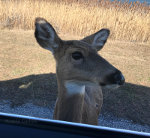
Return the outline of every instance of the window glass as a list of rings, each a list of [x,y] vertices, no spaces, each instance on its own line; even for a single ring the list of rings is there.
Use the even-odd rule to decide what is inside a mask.
[[[150,53],[150,2],[147,0],[131,0],[127,1],[95,0],[28,0],[24,1],[16,0],[0,0],[0,84],[0,112],[17,114],[50,119],[58,119],[62,120],[116,128],[126,129],[145,132],[150,132],[150,66]]]

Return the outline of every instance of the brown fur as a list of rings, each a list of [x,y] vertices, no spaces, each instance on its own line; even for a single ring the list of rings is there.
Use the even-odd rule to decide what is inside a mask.
[[[56,103],[53,119],[75,122],[97,125],[98,123],[98,118],[103,101],[103,97],[101,88],[100,84],[112,84],[116,81],[114,76],[116,73],[120,74],[121,72],[119,71],[99,55],[98,55],[97,51],[101,49],[104,45],[109,35],[109,30],[103,29],[92,35],[85,38],[81,40],[77,40],[65,41],[60,39],[53,28],[45,19],[41,18],[37,18],[35,23],[36,27],[35,34],[37,41],[42,47],[48,49],[53,52],[56,62],[56,69],[58,88],[58,97]],[[80,93],[76,92],[75,94],[69,95],[67,90],[65,86],[65,81],[77,81],[81,82],[84,87],[85,85],[85,93]],[[83,57],[76,61],[71,55],[76,52],[80,52]]]

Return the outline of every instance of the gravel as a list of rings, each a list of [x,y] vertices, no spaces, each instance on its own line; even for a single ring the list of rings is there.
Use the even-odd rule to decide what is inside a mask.
[[[104,113],[106,114],[101,114],[99,118],[99,125],[107,127],[109,127],[123,129],[132,130],[142,132],[146,132],[150,133],[150,126],[146,125],[137,124],[135,123],[131,120],[127,120],[122,118],[118,118],[114,116],[109,113]]]
[[[13,107],[13,109],[10,105],[10,102],[6,101],[1,101],[0,104],[0,112],[8,113],[12,113],[15,114],[31,116],[36,117],[50,119],[52,119],[53,111],[53,109],[51,109],[44,107],[36,106],[31,103],[27,103],[23,105],[17,107]],[[99,121],[99,126],[104,126],[114,128],[126,129],[131,130],[142,132],[146,132],[150,133],[150,126],[146,125],[137,124],[135,123],[131,120],[127,120],[120,118],[118,118],[114,116],[109,113],[103,113],[105,114],[101,114],[98,121]]]

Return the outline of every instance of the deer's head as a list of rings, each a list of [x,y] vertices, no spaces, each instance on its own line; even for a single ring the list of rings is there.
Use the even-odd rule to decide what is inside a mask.
[[[94,34],[91,35],[81,40],[73,40],[67,41],[61,40],[52,26],[52,25],[42,18],[37,18],[35,22],[36,29],[35,30],[35,36],[37,41],[40,45],[42,47],[52,52],[55,58],[56,62],[57,77],[63,81],[75,80],[85,82],[93,82],[99,85],[116,85],[118,86],[123,84],[125,80],[124,77],[120,71],[113,66],[98,54],[98,51],[101,50],[106,42],[110,32],[108,29],[103,29]]]

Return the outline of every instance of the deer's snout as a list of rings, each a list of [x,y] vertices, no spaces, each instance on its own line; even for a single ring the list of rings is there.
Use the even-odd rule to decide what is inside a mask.
[[[125,81],[125,79],[121,72],[118,70],[117,70],[113,76],[114,82],[114,83],[119,85],[123,85]]]
[[[123,85],[125,81],[125,78],[124,77],[120,71],[116,69],[116,71],[114,73],[110,74],[105,77],[104,76],[104,81],[99,84],[102,86],[104,86],[107,85],[105,86],[109,85],[113,85],[114,84],[119,85]]]

